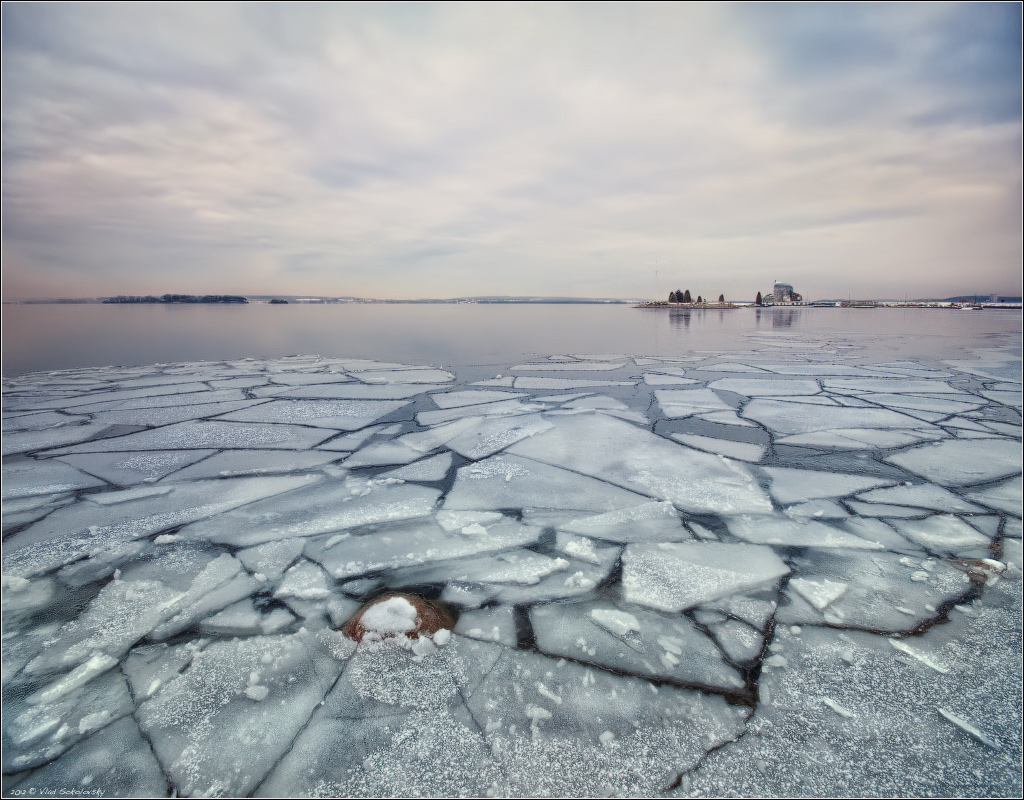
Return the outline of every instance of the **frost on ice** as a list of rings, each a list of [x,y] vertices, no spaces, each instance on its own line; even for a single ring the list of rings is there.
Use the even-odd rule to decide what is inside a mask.
[[[1020,352],[998,346],[939,363],[854,358],[862,344],[763,331],[742,352],[700,353],[677,358],[565,354],[504,366],[505,378],[459,380],[459,370],[315,356],[58,372],[4,381],[3,670],[5,792],[89,786],[109,795],[264,796],[783,794],[969,794],[1020,791]],[[929,741],[924,751],[904,746],[921,734]]]

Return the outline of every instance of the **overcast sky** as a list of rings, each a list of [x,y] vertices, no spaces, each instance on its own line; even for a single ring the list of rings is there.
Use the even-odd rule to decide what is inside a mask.
[[[1021,6],[1017,4],[756,5],[640,4],[117,4],[3,3],[3,290],[4,298],[174,292],[320,294],[407,298],[476,295],[666,296],[674,288],[747,300],[782,279],[810,298],[932,296],[1021,290]]]

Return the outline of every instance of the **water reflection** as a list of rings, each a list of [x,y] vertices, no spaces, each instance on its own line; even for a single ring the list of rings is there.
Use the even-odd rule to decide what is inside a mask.
[[[769,307],[755,308],[755,325],[759,327],[770,319],[772,329],[786,328],[791,328],[796,323],[800,323],[803,309],[790,307]]]
[[[773,328],[789,328],[793,326],[794,322],[799,322],[801,318],[801,310],[796,308],[773,308],[772,325]]]
[[[688,330],[691,322],[691,309],[671,309],[669,312],[669,321],[671,328],[678,329]]]

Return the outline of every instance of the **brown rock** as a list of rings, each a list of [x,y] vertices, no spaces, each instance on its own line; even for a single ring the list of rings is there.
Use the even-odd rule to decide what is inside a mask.
[[[357,642],[362,640],[367,631],[359,621],[367,610],[378,604],[397,597],[407,600],[416,610],[416,628],[404,634],[410,638],[419,638],[420,634],[431,635],[442,629],[451,630],[454,626],[454,621],[446,609],[438,603],[426,599],[417,595],[398,592],[392,592],[378,596],[362,606],[343,628],[345,635]]]

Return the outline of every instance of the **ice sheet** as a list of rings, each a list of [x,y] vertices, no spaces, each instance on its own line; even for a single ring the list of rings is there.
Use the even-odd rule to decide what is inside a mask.
[[[884,334],[811,336],[795,332],[750,340],[789,361],[761,369],[762,354],[729,350],[636,360],[653,380],[577,381],[593,363],[630,365],[621,355],[535,357],[553,377],[470,381],[509,365],[436,368],[314,357],[85,370],[5,380],[4,435],[29,450],[4,464],[3,651],[5,795],[63,781],[113,794],[418,796],[796,793],[830,794],[848,786],[871,795],[1015,793],[1019,782],[1020,426],[1013,400],[1020,357],[1013,348],[978,354],[968,372],[923,360],[870,363],[870,351]],[[361,606],[386,591],[410,591],[450,605],[455,633],[359,647],[340,631]],[[253,405],[229,415],[270,412],[275,421],[193,421],[140,432],[131,426],[217,413],[240,401]],[[659,389],[658,380],[704,381],[721,366],[707,388]],[[89,425],[90,442],[45,438]],[[661,410],[693,410],[702,398],[716,407],[665,420]],[[334,418],[339,407],[358,409],[351,432]],[[931,750],[910,748],[923,731]],[[293,420],[289,410],[325,409]]]

